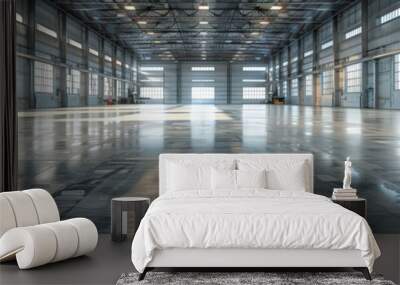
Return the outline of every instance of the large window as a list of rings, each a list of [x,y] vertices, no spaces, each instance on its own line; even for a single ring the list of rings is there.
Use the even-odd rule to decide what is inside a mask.
[[[299,93],[298,86],[298,79],[296,78],[297,79],[292,79],[291,82],[291,97],[297,97]]]
[[[358,35],[362,33],[362,28],[361,26],[355,29],[351,30],[345,34],[345,39],[349,39]]]
[[[313,96],[313,75],[306,75],[305,80],[305,96]]]
[[[345,68],[346,84],[346,91],[350,93],[353,92],[361,92],[361,84],[362,74],[361,63],[356,64],[350,65]]]
[[[395,57],[394,75],[395,88],[396,90],[400,90],[400,54],[397,54]]]
[[[117,95],[116,93],[117,98],[122,96],[122,82],[120,80],[116,80],[116,89]]]
[[[286,98],[288,93],[287,82],[288,81],[283,81],[282,86],[282,97]]]
[[[215,67],[213,66],[195,66],[190,69],[193,71],[215,71]]]
[[[67,83],[66,81],[67,87],[67,95],[79,95],[80,91],[80,71],[72,69],[69,69],[69,71],[67,75]]]
[[[82,44],[72,39],[68,39],[68,44],[69,44],[77,48],[82,49]]]
[[[54,80],[53,75],[53,67],[52,65],[36,61],[35,60],[34,67],[34,91],[38,93],[53,93],[53,84]]]
[[[309,51],[304,52],[304,57],[307,57],[313,54],[313,50],[309,50]]]
[[[57,33],[53,30],[46,27],[40,24],[37,24],[36,27],[37,30],[45,34],[54,38],[57,38],[58,37]]]
[[[321,45],[321,49],[323,50],[333,46],[333,40],[326,42]]]
[[[213,87],[192,87],[192,99],[214,99],[215,97],[215,88]]]
[[[243,99],[265,99],[265,95],[266,91],[265,87],[243,87],[243,91],[242,96]]]
[[[334,75],[333,70],[328,70],[323,72],[322,73],[322,85],[321,83],[322,89],[322,95],[331,95],[333,94],[334,86]]]
[[[98,94],[98,74],[93,73],[89,73],[89,96],[97,96]]]
[[[113,96],[113,79],[105,77],[104,80],[104,98],[109,98]]]
[[[262,67],[260,66],[256,67],[252,66],[245,66],[244,68],[243,66],[243,71],[266,71],[266,67]]]
[[[163,99],[163,87],[141,87],[140,90],[140,96],[141,98],[158,99]]]
[[[140,71],[162,71],[165,69],[161,66],[142,66],[141,68],[140,66]]]
[[[380,17],[380,23],[383,24],[384,24],[390,21],[400,17],[400,8],[398,8]]]
[[[265,82],[265,79],[242,79],[242,82]]]

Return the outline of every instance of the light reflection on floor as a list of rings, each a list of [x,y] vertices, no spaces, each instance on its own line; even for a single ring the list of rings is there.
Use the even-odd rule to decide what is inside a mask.
[[[347,155],[352,157],[354,169],[354,186],[358,188],[361,196],[368,198],[368,219],[374,230],[381,233],[400,233],[400,112],[395,111],[321,108],[290,106],[252,105],[179,105],[122,105],[122,106],[58,109],[19,113],[20,188],[43,187],[53,192],[64,217],[85,216],[93,219],[102,231],[109,231],[109,202],[111,197],[129,195],[142,195],[154,198],[157,194],[158,184],[157,176],[158,154],[164,152],[215,152],[219,153],[258,152],[312,152],[315,156],[316,171],[315,188],[318,194],[330,195],[332,188],[340,185],[343,169],[343,161]]]

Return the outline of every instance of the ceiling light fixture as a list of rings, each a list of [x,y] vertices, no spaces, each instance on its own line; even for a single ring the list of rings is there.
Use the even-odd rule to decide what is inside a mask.
[[[132,11],[136,9],[135,6],[131,5],[125,5],[124,9],[125,7],[125,10]]]
[[[246,44],[251,44],[253,42],[251,41],[245,41]]]
[[[206,25],[209,23],[206,21],[200,21],[199,24],[202,25]]]
[[[146,25],[148,23],[145,21],[138,21],[138,24],[142,25]]]
[[[267,21],[260,21],[259,23],[262,25],[267,25],[270,23]]]
[[[259,32],[252,32],[251,35],[256,36],[260,35],[259,34]]]
[[[148,35],[154,35],[154,32],[147,32]]]
[[[282,8],[282,6],[278,5],[273,5],[271,8],[271,10],[281,10]]]
[[[200,32],[200,35],[204,36],[207,35],[207,32]]]

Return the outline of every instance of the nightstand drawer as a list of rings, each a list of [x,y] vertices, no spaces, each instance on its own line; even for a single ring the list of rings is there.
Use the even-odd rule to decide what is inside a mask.
[[[332,199],[333,202],[338,204],[347,209],[352,211],[365,218],[367,217],[367,209],[366,200],[361,198],[357,198],[359,199],[351,200],[340,200]]]

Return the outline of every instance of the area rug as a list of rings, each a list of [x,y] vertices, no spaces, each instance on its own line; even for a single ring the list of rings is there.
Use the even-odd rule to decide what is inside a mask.
[[[396,285],[393,282],[386,280],[381,276],[374,275],[372,281],[366,280],[361,273],[355,272],[321,272],[317,273],[305,272],[243,272],[148,272],[144,280],[138,282],[138,273],[131,273],[123,274],[115,285],[142,285],[153,284],[162,285],[166,284],[175,285],[195,284],[230,285],[264,284],[269,285],[297,285],[301,284],[314,285],[367,285]]]

